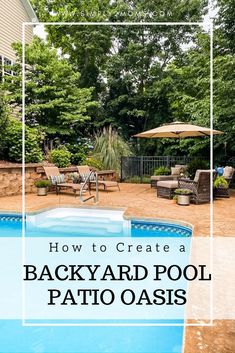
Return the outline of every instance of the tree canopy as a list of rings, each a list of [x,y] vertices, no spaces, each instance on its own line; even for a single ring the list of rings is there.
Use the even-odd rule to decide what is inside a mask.
[[[156,141],[144,140],[138,143],[132,139],[133,134],[176,120],[188,122],[209,127],[210,123],[210,38],[207,30],[197,25],[149,25],[151,21],[196,22],[201,21],[208,10],[207,1],[199,0],[159,1],[158,4],[148,0],[116,1],[99,1],[90,0],[83,2],[76,0],[33,0],[32,3],[40,21],[86,22],[88,24],[72,25],[51,25],[45,26],[47,37],[45,42],[36,37],[31,45],[26,45],[26,123],[31,127],[36,127],[45,134],[46,138],[52,141],[59,137],[62,142],[75,144],[78,137],[90,137],[110,125],[131,144],[136,153],[147,154],[185,154],[186,149],[190,155],[209,154],[209,139],[186,139],[181,141],[167,140]],[[214,89],[214,127],[225,132],[224,136],[215,137],[215,153],[221,158],[234,155],[234,79],[233,0],[218,0],[214,32],[214,75],[213,79]],[[19,105],[22,99],[21,94],[20,78],[21,44],[14,44],[18,60],[14,68],[16,75],[5,82],[5,88],[11,92],[10,103]],[[142,25],[115,25],[115,22],[146,22]],[[106,22],[112,21],[112,25],[89,25],[89,22]]]
[[[97,103],[92,100],[92,96],[93,88],[80,88],[78,84],[80,73],[73,70],[72,66],[68,63],[66,59],[59,57],[56,49],[51,49],[50,46],[37,37],[35,37],[31,45],[26,45],[25,56],[26,67],[25,88],[25,120],[28,125],[40,128],[49,138],[62,137],[73,135],[78,124],[80,126],[90,119],[89,111],[96,107]],[[18,42],[14,47],[17,57],[17,62],[13,68],[15,75],[6,77],[5,86],[10,93],[10,103],[14,105],[21,106],[22,99],[21,74],[21,66],[22,46]]]

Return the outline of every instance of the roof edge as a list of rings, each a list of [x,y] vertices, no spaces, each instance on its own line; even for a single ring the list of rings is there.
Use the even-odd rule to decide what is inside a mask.
[[[29,17],[32,22],[39,22],[36,14],[29,0],[20,0]]]

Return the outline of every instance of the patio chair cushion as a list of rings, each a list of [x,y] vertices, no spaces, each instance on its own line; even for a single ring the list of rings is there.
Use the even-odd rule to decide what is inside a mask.
[[[179,164],[174,166],[177,168],[180,168],[180,173],[185,173],[187,169],[187,165]]]
[[[178,187],[178,181],[176,180],[167,180],[163,181],[159,181],[157,185],[157,187],[163,187],[165,188],[174,189]]]
[[[53,186],[54,185],[60,184],[65,182],[65,176],[64,174],[60,174],[58,175],[50,175],[50,179]]]
[[[196,172],[194,179],[195,182],[198,182],[199,181],[199,177],[201,172],[207,172],[211,170],[202,170],[198,169]]]
[[[173,180],[173,176],[171,175],[159,175],[155,176],[156,175],[152,176],[151,177],[151,181],[158,181],[169,180]]]
[[[233,175],[233,167],[226,166],[224,169],[223,176],[225,179],[231,179]]]
[[[85,181],[89,174],[87,173],[79,173],[82,179],[82,181]],[[96,179],[96,177],[94,173],[93,172],[90,176],[90,180],[89,178],[90,181],[95,181]]]
[[[181,171],[181,167],[171,167],[171,175],[180,175]]]

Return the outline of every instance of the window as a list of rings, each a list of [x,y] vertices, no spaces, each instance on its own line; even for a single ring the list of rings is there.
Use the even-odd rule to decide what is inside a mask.
[[[1,55],[0,56],[0,80],[1,82],[4,76],[4,75],[8,75],[12,76],[14,75],[14,71],[11,68],[13,64],[13,62],[12,60],[5,57]]]
[[[12,71],[10,67],[12,66],[12,61],[9,59],[5,57],[4,60],[4,74],[11,75],[12,75]]]

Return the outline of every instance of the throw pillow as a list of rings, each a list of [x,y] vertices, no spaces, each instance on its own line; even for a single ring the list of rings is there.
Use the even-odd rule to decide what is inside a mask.
[[[231,179],[233,175],[233,167],[226,166],[224,169],[223,177],[226,179]]]
[[[181,167],[171,167],[171,175],[176,175],[176,176],[180,175],[181,169]]]
[[[56,175],[50,176],[51,181],[52,185],[56,185],[59,184],[64,183],[65,179],[65,175],[63,174],[59,174],[61,175]]]

